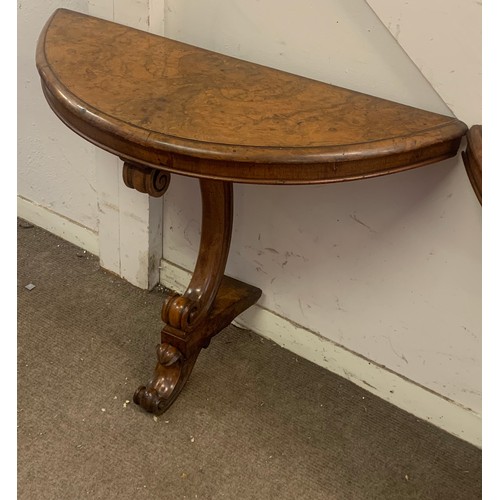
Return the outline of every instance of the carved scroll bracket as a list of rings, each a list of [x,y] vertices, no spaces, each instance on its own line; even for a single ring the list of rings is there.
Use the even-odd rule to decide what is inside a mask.
[[[147,166],[124,161],[123,170],[123,180],[127,187],[135,189],[139,192],[148,194],[153,197],[160,197],[167,191],[170,181],[170,173],[162,170]]]

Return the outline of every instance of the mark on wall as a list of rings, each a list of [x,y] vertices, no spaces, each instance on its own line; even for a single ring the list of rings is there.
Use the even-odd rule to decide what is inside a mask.
[[[391,349],[395,355],[404,361],[405,363],[409,364],[408,361],[404,355],[404,354],[401,353],[401,354],[396,351],[392,343],[391,339],[387,336],[382,336],[387,339]]]
[[[371,233],[375,233],[376,235],[376,231],[374,230],[367,224],[358,218],[355,213],[353,213],[349,215],[354,221],[368,229]]]

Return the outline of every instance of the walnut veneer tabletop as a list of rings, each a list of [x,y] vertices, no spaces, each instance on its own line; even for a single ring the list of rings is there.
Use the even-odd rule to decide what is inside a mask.
[[[76,12],[58,9],[47,23],[40,38],[37,50],[37,63],[46,97],[56,114],[72,129],[95,144],[124,158],[186,175],[253,183],[304,183],[333,182],[385,174],[434,162],[455,155],[467,127],[455,118],[418,109],[237,59]]]

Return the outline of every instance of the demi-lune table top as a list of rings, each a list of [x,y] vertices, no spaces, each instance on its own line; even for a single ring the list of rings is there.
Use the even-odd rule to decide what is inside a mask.
[[[467,127],[458,119],[422,110],[237,59],[76,12],[58,9],[48,21],[40,37],[37,52],[37,64],[47,100],[57,115],[72,129],[95,144],[124,158],[186,175],[250,183],[307,183],[332,182],[381,175],[438,161],[455,155]]]

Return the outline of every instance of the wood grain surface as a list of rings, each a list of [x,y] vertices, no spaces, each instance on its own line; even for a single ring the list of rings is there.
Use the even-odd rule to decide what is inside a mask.
[[[60,9],[49,20],[40,38],[37,53],[37,63],[46,97],[56,114],[76,132],[101,147],[130,160],[188,175],[243,182],[278,183],[330,182],[384,174],[433,162],[455,155],[467,127],[455,118],[429,112],[240,60],[79,13]]]
[[[467,133],[467,145],[466,149],[462,154],[463,159],[466,170],[472,186],[479,201],[482,205],[482,125],[473,125]]]

